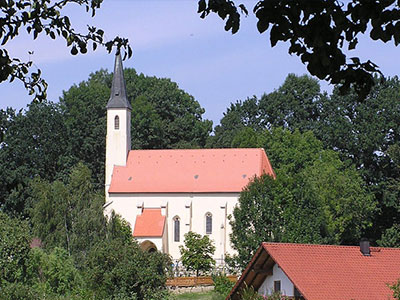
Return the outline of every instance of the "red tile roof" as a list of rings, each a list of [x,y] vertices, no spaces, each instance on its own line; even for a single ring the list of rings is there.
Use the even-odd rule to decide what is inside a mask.
[[[361,300],[393,299],[392,292],[387,285],[396,282],[400,277],[400,248],[393,248],[371,247],[371,256],[363,256],[359,246],[342,246],[320,245],[277,243],[263,243],[255,256],[260,257],[260,251],[265,250],[269,256],[273,259],[307,300],[332,300],[345,299]],[[239,281],[243,281],[248,274],[252,264],[258,264],[255,257],[246,269]]]
[[[151,208],[146,208],[142,210],[142,214],[137,216],[134,229],[133,236],[138,237],[162,237],[164,229],[166,217],[161,215],[161,209]]]
[[[254,175],[260,176],[264,173],[275,176],[264,150],[260,149],[218,149],[162,150],[130,150],[126,166],[115,166],[113,172],[109,193],[145,193],[216,192],[240,192]]]

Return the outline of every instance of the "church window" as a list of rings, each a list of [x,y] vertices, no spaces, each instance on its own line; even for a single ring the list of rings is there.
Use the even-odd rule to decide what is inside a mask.
[[[119,121],[119,116],[115,116],[114,122],[114,126],[115,130],[119,130],[119,126],[120,124],[119,123],[120,119]]]
[[[206,216],[206,234],[212,234],[212,217],[211,213],[207,213]]]
[[[180,240],[180,221],[179,217],[175,217],[174,220],[174,240],[175,242],[179,242]]]

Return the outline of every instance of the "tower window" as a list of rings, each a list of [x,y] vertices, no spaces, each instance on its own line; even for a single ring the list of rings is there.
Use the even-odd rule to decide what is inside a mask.
[[[120,126],[119,122],[120,120],[119,121],[119,116],[115,116],[114,123],[114,128],[115,130],[119,130],[119,124]]]
[[[180,240],[180,221],[179,217],[175,217],[174,220],[174,240],[175,242],[179,242]]]
[[[207,213],[206,216],[206,234],[212,234],[212,217],[211,213]]]

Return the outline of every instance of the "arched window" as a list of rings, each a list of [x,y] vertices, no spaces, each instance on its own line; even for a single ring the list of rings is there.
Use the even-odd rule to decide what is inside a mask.
[[[206,227],[206,234],[212,234],[212,215],[211,213],[207,213],[206,216],[206,221],[205,219]]]
[[[176,217],[173,219],[174,223],[174,240],[175,242],[179,242],[180,240],[180,221],[179,217]]]
[[[115,116],[114,123],[114,128],[115,130],[119,130],[119,124],[120,126],[119,121],[119,116],[117,116],[119,115]]]

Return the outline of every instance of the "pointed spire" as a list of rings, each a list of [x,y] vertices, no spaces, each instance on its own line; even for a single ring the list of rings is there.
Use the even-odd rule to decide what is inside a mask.
[[[131,105],[128,100],[126,92],[126,88],[124,76],[123,71],[122,61],[120,52],[118,51],[115,58],[115,62],[113,78],[110,98],[107,104],[106,108],[125,108],[132,109]]]

